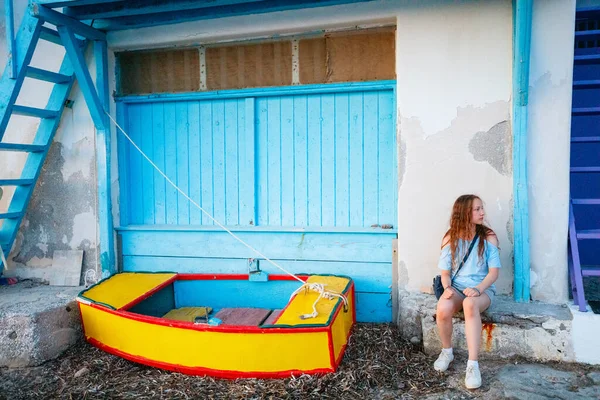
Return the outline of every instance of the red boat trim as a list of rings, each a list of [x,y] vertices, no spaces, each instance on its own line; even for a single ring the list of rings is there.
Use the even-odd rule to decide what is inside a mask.
[[[334,345],[332,329],[331,328],[328,332],[328,345],[330,360],[330,364],[333,369],[335,369],[335,362]]]
[[[177,275],[178,280],[186,281],[191,280],[248,280],[250,275],[246,274],[208,274],[186,273],[181,273]]]
[[[178,280],[249,280],[249,274],[209,274],[187,273],[181,273],[177,274]],[[268,280],[271,281],[292,281],[297,280],[293,277],[288,275],[277,274],[279,275],[269,275]],[[297,276],[304,281],[308,280],[309,275],[302,275]]]
[[[280,378],[291,377],[292,375],[311,374],[322,374],[336,372],[331,368],[324,368],[305,371],[298,370],[278,371],[240,371],[218,370],[202,367],[190,367],[151,360],[141,356],[132,355],[104,344],[93,338],[87,338],[87,341],[92,345],[106,352],[129,360],[135,362],[153,367],[173,371],[190,375],[206,375],[210,376],[230,379],[247,378]]]

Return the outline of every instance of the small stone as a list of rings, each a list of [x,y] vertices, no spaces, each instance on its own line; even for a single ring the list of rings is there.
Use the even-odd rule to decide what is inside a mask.
[[[593,381],[595,385],[600,385],[600,372],[592,372],[587,375],[592,381]]]
[[[413,336],[412,338],[411,336],[410,342],[413,344],[420,344],[420,341],[418,337],[417,336]]]
[[[86,367],[84,367],[80,369],[74,374],[75,379],[76,378],[78,378],[88,373],[89,371],[90,370]]]

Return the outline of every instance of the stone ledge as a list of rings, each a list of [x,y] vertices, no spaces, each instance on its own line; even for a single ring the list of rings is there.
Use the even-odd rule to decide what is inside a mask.
[[[517,356],[538,360],[575,361],[572,340],[572,314],[567,306],[536,302],[528,303],[515,303],[509,296],[497,296],[492,307],[481,316],[483,324],[481,354],[482,358],[505,358]],[[437,301],[433,295],[400,291],[400,325],[403,335],[414,342],[422,341],[425,351],[430,354],[438,353],[442,345],[438,337],[435,319],[435,307]],[[453,346],[458,353],[466,352],[466,343],[464,331],[464,316],[460,312],[454,319]]]
[[[82,332],[79,311],[74,297],[83,289],[79,287],[62,287],[38,285],[26,281],[16,285],[0,287],[0,367],[20,367],[38,365],[59,355],[81,337]]]

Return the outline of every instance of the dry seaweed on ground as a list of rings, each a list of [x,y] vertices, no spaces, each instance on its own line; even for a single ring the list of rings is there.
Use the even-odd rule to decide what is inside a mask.
[[[341,365],[335,373],[323,375],[302,375],[284,379],[249,379],[229,380],[185,375],[143,366],[103,352],[84,342],[79,343],[60,357],[39,367],[18,369],[0,369],[0,399],[45,399],[49,398],[70,399],[312,399],[410,398],[447,389],[445,382],[431,367],[432,360],[406,341],[401,338],[396,327],[384,324],[356,324]]]

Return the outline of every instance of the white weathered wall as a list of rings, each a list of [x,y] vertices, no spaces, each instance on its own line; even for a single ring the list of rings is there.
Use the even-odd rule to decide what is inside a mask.
[[[562,303],[568,300],[567,277],[567,249],[570,149],[571,108],[575,19],[575,0],[547,0],[534,2],[532,29],[528,136],[528,153],[531,274],[531,294],[533,299],[549,302]]]
[[[511,109],[512,10],[510,0],[480,3],[448,4],[436,7],[421,6],[399,13],[397,27],[398,116],[400,137],[399,240],[400,287],[409,291],[429,291],[433,277],[436,273],[441,240],[449,225],[450,212],[454,201],[460,194],[471,193],[479,195],[485,203],[488,224],[497,233],[500,243],[503,268],[497,286],[499,293],[511,292],[512,274],[512,212]]]
[[[59,127],[11,253],[8,259],[9,269],[4,273],[8,276],[19,276],[23,278],[38,278],[47,279],[52,272],[52,259],[54,250],[84,250],[84,269],[97,269],[97,239],[95,153],[95,130],[85,102],[76,83],[69,98],[74,101],[73,108],[65,108]],[[27,78],[16,103],[37,107],[44,109],[53,85]],[[64,48],[41,40],[33,56],[31,65],[57,72],[64,57]],[[32,141],[39,121],[25,117],[12,117],[3,141],[8,142]],[[3,177],[19,178],[25,158],[23,154],[2,152],[0,159],[0,169]],[[6,63],[6,36],[4,32],[4,18],[0,22],[0,55],[2,71]],[[27,5],[27,0],[15,0],[15,31],[18,29]],[[0,202],[0,210],[5,210],[12,195],[12,190]],[[93,53],[88,51],[88,62],[93,71]]]

